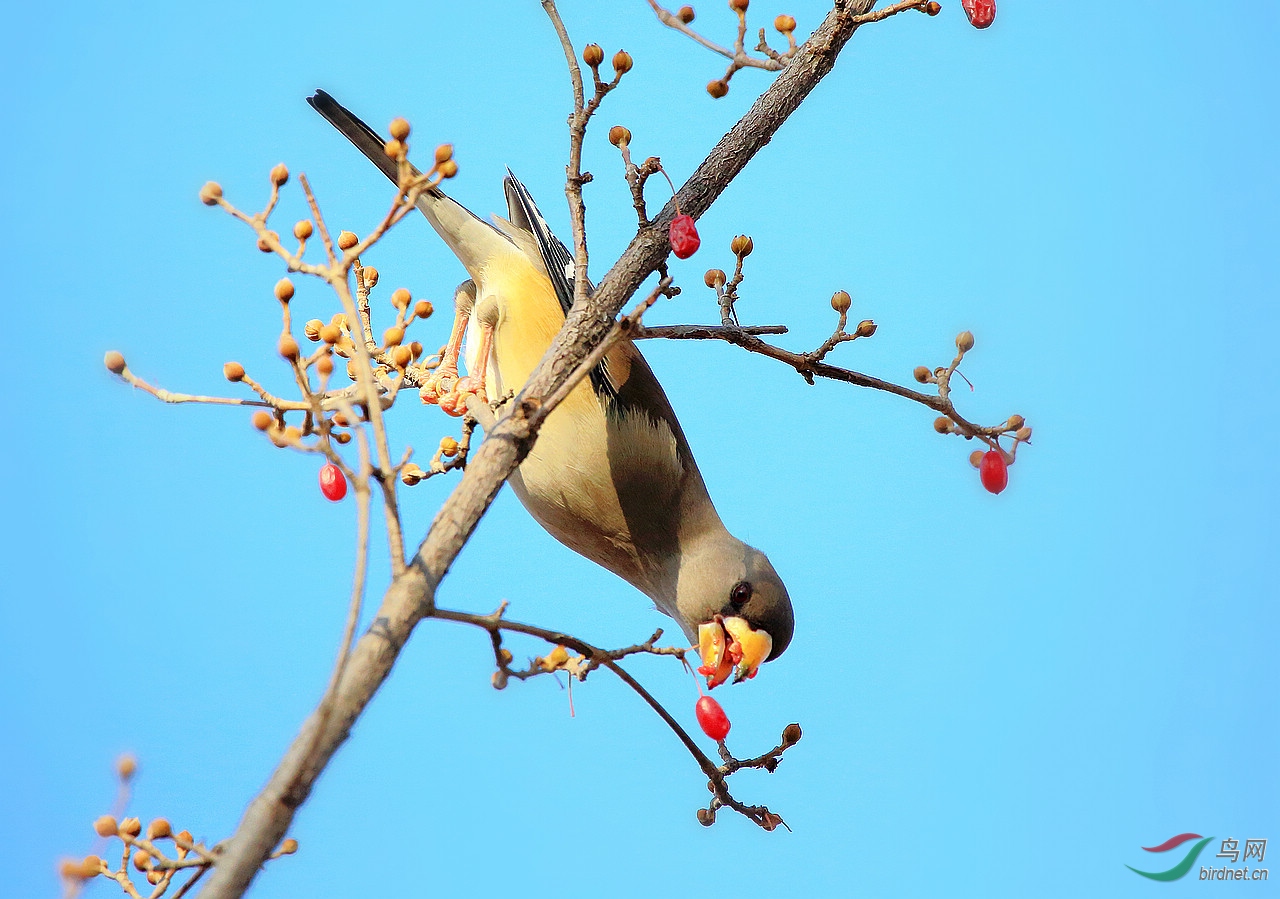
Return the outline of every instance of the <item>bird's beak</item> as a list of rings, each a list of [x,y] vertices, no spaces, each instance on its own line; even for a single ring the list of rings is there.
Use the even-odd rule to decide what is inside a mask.
[[[734,683],[754,677],[759,667],[770,655],[772,648],[772,638],[766,631],[753,629],[743,618],[716,615],[715,620],[699,625],[699,654],[703,663],[697,671],[707,677],[708,689],[727,681],[732,674]]]

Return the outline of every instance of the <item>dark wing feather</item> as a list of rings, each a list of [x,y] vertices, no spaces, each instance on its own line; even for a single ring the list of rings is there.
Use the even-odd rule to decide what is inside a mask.
[[[575,288],[575,264],[571,252],[553,233],[526,187],[508,170],[504,185],[509,211],[509,220],[517,227],[527,231],[533,235],[562,309],[566,316],[573,303]],[[597,396],[608,401],[612,405],[617,402],[619,386],[610,378],[607,363],[602,360],[590,374],[590,381]],[[587,280],[587,293],[594,291],[594,285]]]

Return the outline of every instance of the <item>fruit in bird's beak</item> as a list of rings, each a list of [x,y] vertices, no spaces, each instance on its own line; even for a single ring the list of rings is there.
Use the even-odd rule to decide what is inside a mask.
[[[699,654],[703,663],[697,671],[707,677],[708,689],[727,681],[732,674],[735,683],[754,677],[759,667],[769,656],[772,650],[772,638],[766,631],[754,629],[741,617],[725,617],[717,615],[715,619],[699,626]]]

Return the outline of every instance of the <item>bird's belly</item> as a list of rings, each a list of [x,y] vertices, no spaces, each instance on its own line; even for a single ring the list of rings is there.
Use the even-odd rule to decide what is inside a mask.
[[[652,597],[660,593],[661,569],[675,547],[680,470],[672,439],[646,421],[644,428],[610,415],[585,381],[545,420],[532,450],[510,480],[518,498],[539,524],[566,546],[609,569]],[[645,439],[670,442],[672,450],[638,446]]]

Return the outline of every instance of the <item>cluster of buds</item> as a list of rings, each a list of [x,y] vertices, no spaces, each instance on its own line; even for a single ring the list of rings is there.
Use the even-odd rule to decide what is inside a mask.
[[[712,98],[719,99],[727,95],[731,78],[738,70],[749,66],[774,71],[782,70],[799,50],[794,33],[798,25],[793,15],[783,14],[774,17],[773,28],[787,41],[787,50],[779,52],[768,45],[763,27],[758,30],[759,40],[754,49],[764,56],[755,58],[746,52],[745,38],[748,28],[746,20],[750,0],[729,0],[728,5],[738,18],[737,34],[732,51],[719,47],[696,33],[689,27],[697,17],[692,6],[682,6],[674,14],[657,6],[658,18],[665,24],[686,34],[732,60],[724,76],[708,83],[706,89]]]
[[[977,427],[952,414],[938,416],[932,425],[937,433],[958,435],[968,439],[977,438],[988,445],[989,450],[975,450],[970,455],[970,462],[982,474],[982,483],[990,493],[1000,493],[1007,484],[1007,468],[1014,463],[1019,445],[1029,442],[1033,433],[1022,415],[1012,415],[1001,424],[988,428]],[[918,383],[936,385],[941,399],[950,407],[950,381],[965,356],[975,345],[974,335],[968,330],[959,333],[955,338],[956,355],[950,365],[931,369],[923,365],[914,367],[913,376]],[[1001,443],[1002,438],[1011,442],[1007,450]]]
[[[407,486],[414,486],[435,475],[465,466],[469,448],[470,438],[474,428],[474,422],[469,420],[464,424],[462,441],[450,436],[442,437],[426,471],[414,462],[405,462],[399,469],[401,482]]]
[[[784,728],[777,746],[757,758],[736,762],[732,765],[721,766],[720,773],[727,775],[743,768],[760,768],[772,774],[781,762],[783,754],[801,740],[803,733],[799,723],[791,723]],[[772,831],[781,826],[786,826],[781,816],[763,807],[735,808],[749,817],[766,831]],[[698,822],[705,827],[710,827],[715,823],[717,810],[725,805],[718,793],[715,782],[709,780],[707,786],[713,796],[708,806],[697,810],[696,815]]]
[[[449,143],[438,145],[434,153],[433,166],[424,176],[414,172],[408,163],[410,123],[402,117],[397,117],[390,122],[389,127],[390,138],[384,142],[383,149],[385,155],[397,163],[400,173],[399,182],[402,188],[407,188],[415,179],[436,177],[441,180],[450,179],[457,175],[458,167],[453,157],[453,146]]]
[[[604,51],[598,44],[590,43],[585,46],[582,53],[582,60],[591,69],[595,83],[599,87],[604,83],[600,77],[599,70],[604,60]],[[611,62],[614,74],[611,84],[615,86],[620,81],[621,77],[632,69],[634,60],[627,51],[620,49],[613,56]]]
[[[709,269],[704,274],[704,285],[716,292],[718,304],[721,310],[721,322],[723,326],[736,326],[738,321],[734,304],[739,298],[736,290],[744,278],[743,267],[745,260],[754,250],[754,241],[749,235],[737,235],[730,241],[730,250],[735,258],[734,272],[731,278],[721,269]]]
[[[59,867],[59,873],[68,882],[82,882],[98,876],[104,876],[116,881],[130,895],[139,896],[137,885],[133,883],[130,867],[154,888],[151,896],[159,897],[166,891],[175,877],[184,871],[208,868],[216,861],[216,851],[197,841],[188,830],[175,831],[166,818],[155,818],[144,829],[138,817],[127,817],[120,820],[110,814],[101,816],[93,822],[93,831],[102,839],[119,838],[124,845],[119,868],[113,868],[99,855],[89,855],[79,860],[64,860]],[[271,857],[276,858],[297,852],[298,842],[290,838],[283,841]]]

